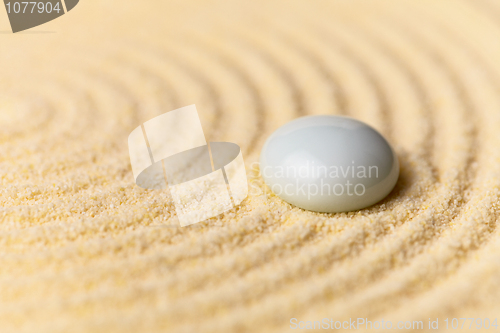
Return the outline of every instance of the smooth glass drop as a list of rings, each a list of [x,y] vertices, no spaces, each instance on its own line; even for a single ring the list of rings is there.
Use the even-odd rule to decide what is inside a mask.
[[[399,164],[396,154],[385,138],[377,131],[363,122],[348,117],[324,115],[326,116],[309,116],[296,119],[277,129],[268,139],[263,147],[260,158],[260,170],[265,182],[274,193],[284,200],[296,206],[307,210],[319,212],[343,212],[357,210],[373,205],[387,196],[394,187],[399,176]]]

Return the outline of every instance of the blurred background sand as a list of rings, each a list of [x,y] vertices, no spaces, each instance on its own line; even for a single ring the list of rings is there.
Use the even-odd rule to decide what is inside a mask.
[[[55,21],[13,36],[4,10],[0,10],[0,326],[1,332],[289,332],[289,319],[308,320],[362,318],[387,321],[440,319],[466,317],[497,318],[500,308],[500,237],[498,225],[500,177],[500,1],[473,0],[225,1],[100,1],[84,0],[72,11]],[[397,149],[402,173],[396,189],[385,201],[367,209],[345,214],[322,214],[303,211],[286,204],[263,187],[256,162],[265,138],[286,121],[308,114],[336,114],[353,116],[379,129]],[[250,182],[250,195],[240,207],[203,223],[180,229],[168,191],[146,191],[133,184],[126,137],[136,126],[162,113],[196,103],[208,141],[233,141],[242,147]]]

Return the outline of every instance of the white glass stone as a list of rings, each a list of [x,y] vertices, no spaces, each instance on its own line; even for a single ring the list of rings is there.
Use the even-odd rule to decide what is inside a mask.
[[[326,116],[309,116],[296,119],[277,129],[268,139],[263,147],[260,158],[260,170],[265,182],[274,193],[284,200],[296,206],[307,210],[326,213],[358,210],[373,205],[388,195],[394,187],[399,176],[399,164],[395,152],[383,136],[373,128],[362,122],[348,117],[324,115]]]

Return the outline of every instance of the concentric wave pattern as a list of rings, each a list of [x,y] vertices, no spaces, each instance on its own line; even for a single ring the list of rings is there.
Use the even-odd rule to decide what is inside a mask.
[[[88,19],[107,23],[83,30],[66,26],[65,33],[24,35],[7,39],[0,55],[0,124],[0,327],[7,332],[287,332],[291,318],[306,320],[365,318],[391,320],[426,320],[430,317],[491,317],[498,315],[500,242],[499,228],[500,152],[500,4],[492,0],[394,1],[241,1],[209,3],[193,0],[130,4],[90,3],[72,25],[85,26]],[[256,162],[267,135],[295,117],[312,114],[341,114],[359,118],[379,129],[395,145],[401,164],[401,177],[395,190],[385,201],[357,213],[323,214],[302,211],[280,200],[263,185]],[[129,132],[139,124],[163,112],[196,103],[208,140],[234,142],[242,147],[250,181],[250,195],[241,206],[211,220],[180,229],[168,191],[144,191],[133,184],[126,144]],[[111,18],[100,19],[110,7],[117,11]],[[68,35],[78,35],[78,44],[68,41]]]

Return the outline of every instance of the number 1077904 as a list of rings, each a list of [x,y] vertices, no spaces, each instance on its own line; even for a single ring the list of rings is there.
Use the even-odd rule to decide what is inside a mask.
[[[17,13],[15,14],[22,13],[50,13],[55,12],[59,13],[62,9],[59,2],[54,5],[50,2],[10,2],[6,2],[6,6],[8,14],[13,13]]]

